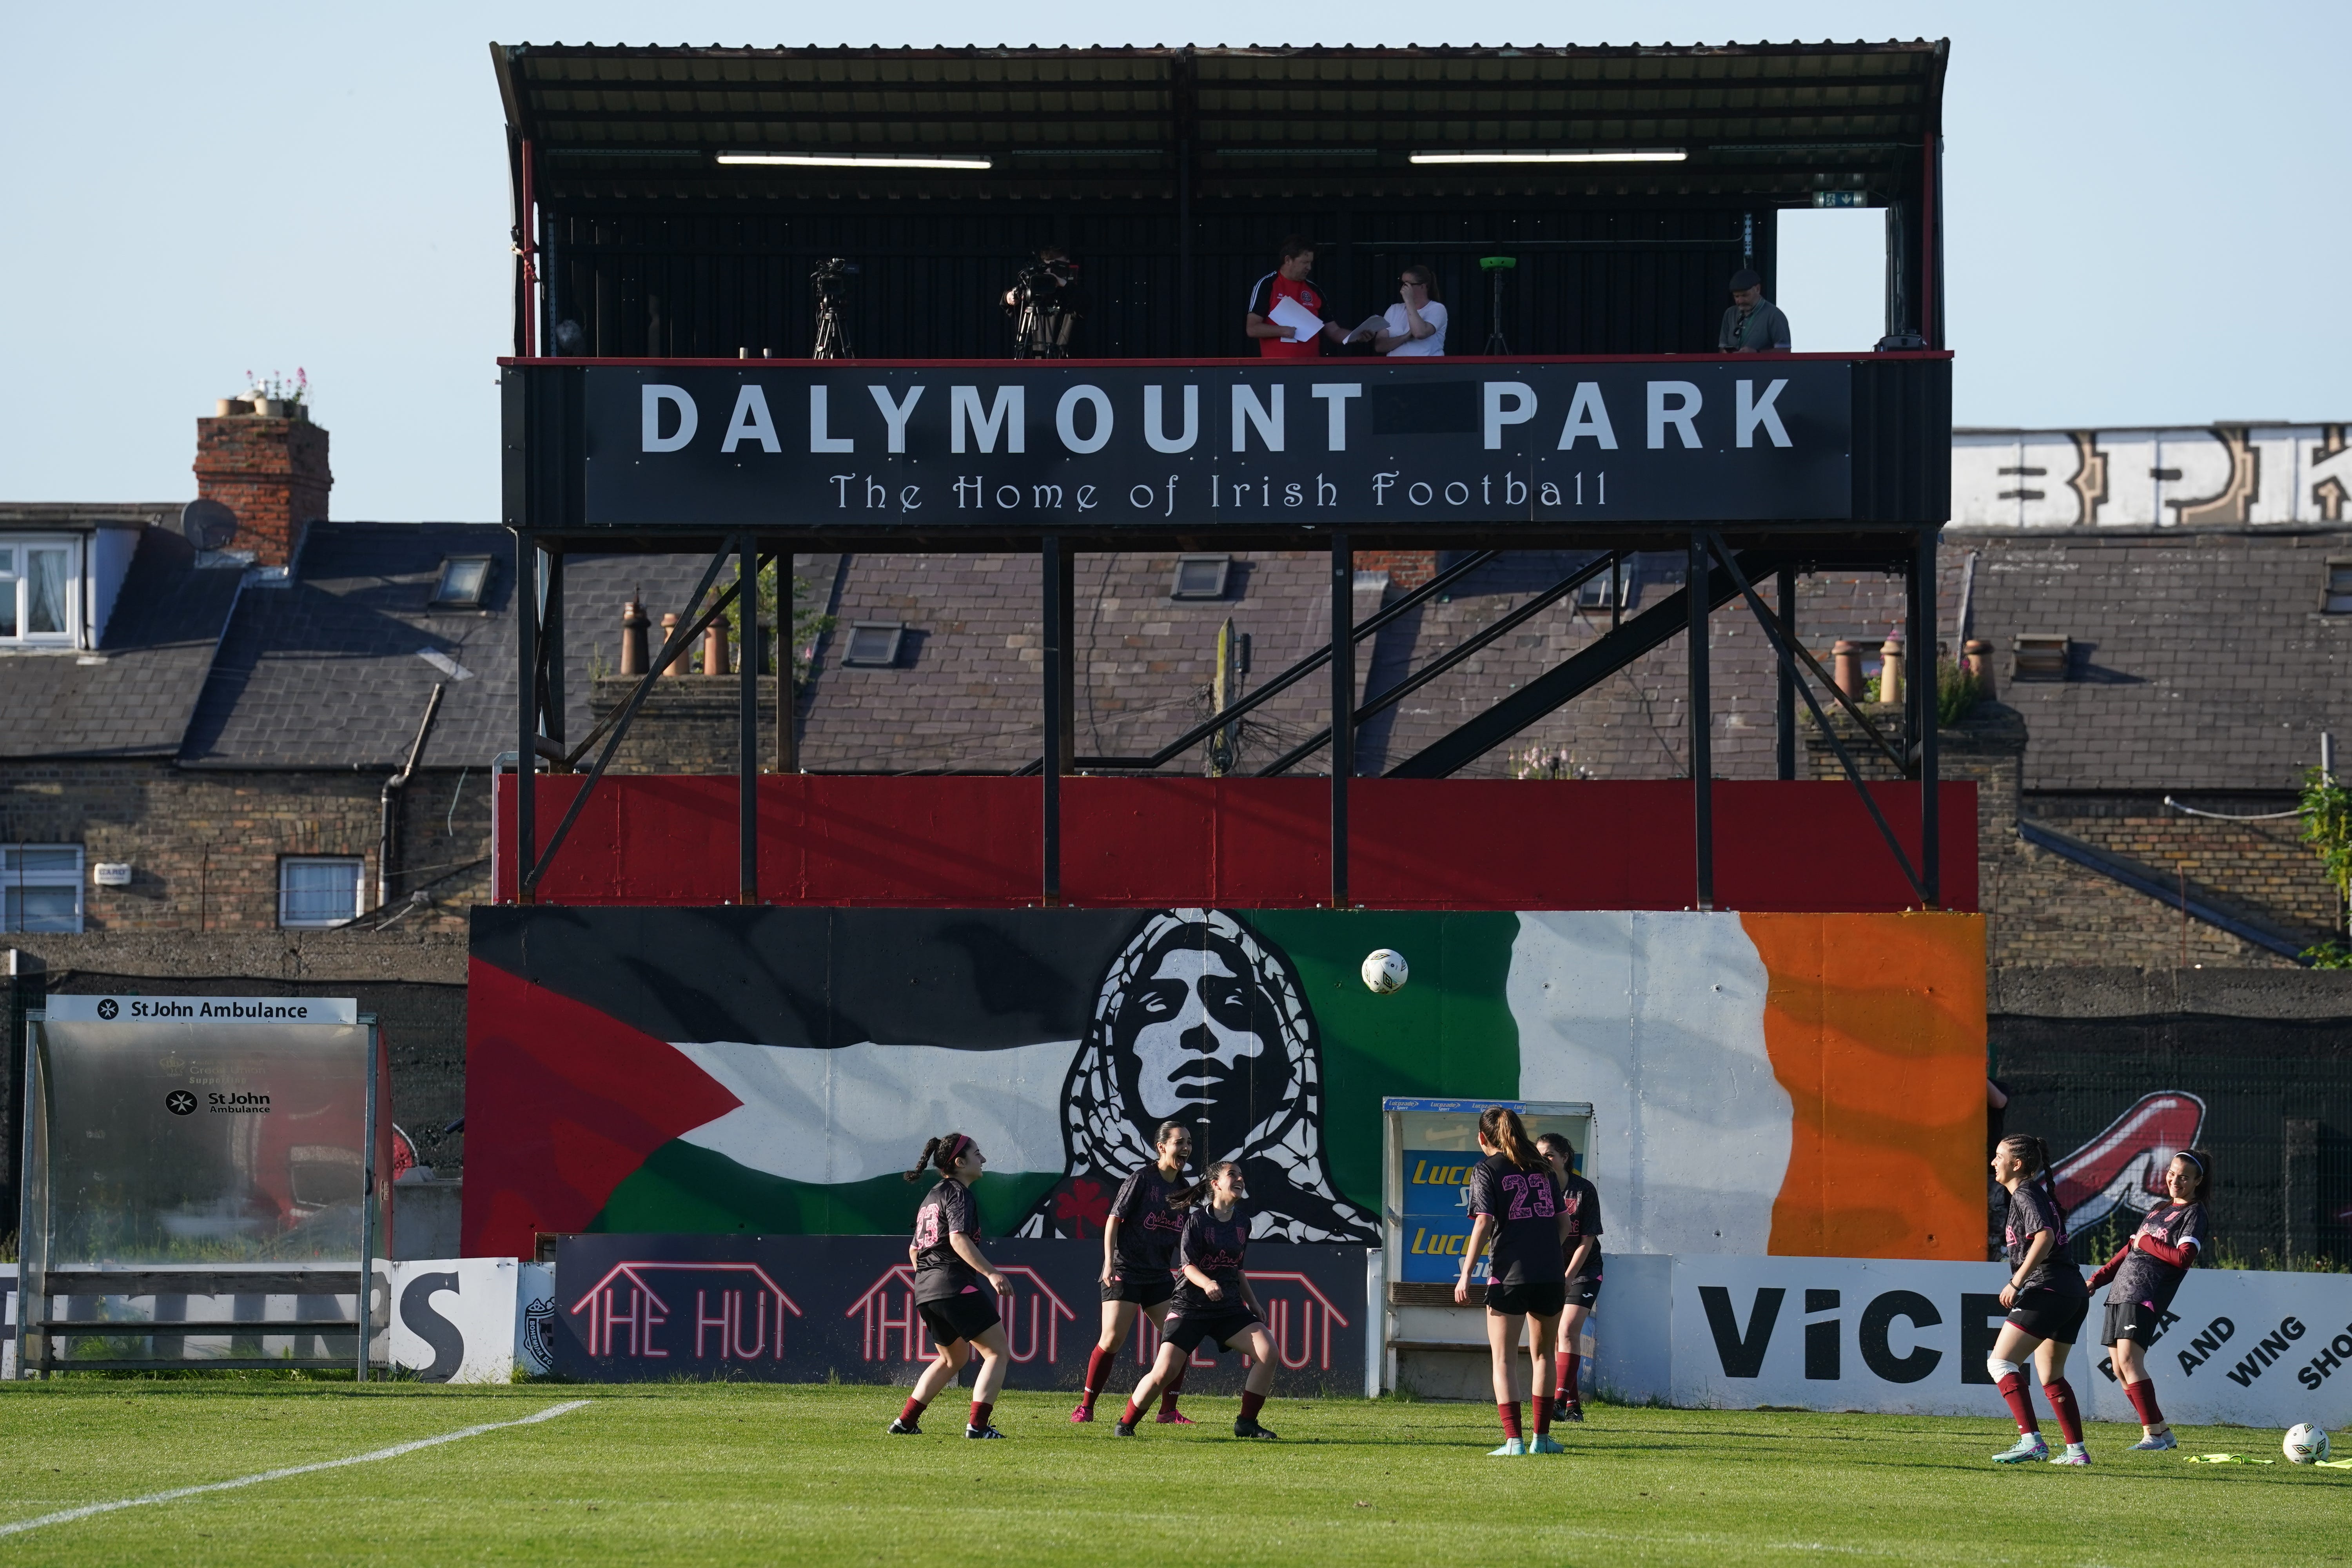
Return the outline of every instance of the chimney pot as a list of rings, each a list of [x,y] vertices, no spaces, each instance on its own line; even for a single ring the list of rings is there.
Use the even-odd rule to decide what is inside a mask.
[[[702,655],[702,673],[707,676],[724,676],[729,674],[729,650],[726,628],[722,623],[714,622],[705,629]]]
[[[1834,645],[1832,650],[1833,678],[1838,689],[1850,699],[1859,702],[1864,695],[1860,661],[1860,645],[1849,639],[1841,638]]]
[[[633,597],[623,607],[619,674],[643,676],[650,664],[647,637],[648,618],[641,603]]]
[[[1981,699],[1990,700],[1995,697],[1993,667],[1990,656],[1993,649],[1987,639],[1970,638],[1964,645],[1963,667],[1978,680]]]
[[[686,650],[680,649],[661,672],[666,677],[682,676],[687,673],[690,656]],[[664,613],[661,625],[663,641],[667,648],[675,634],[679,623],[679,616],[674,613]]]
[[[1903,642],[1900,632],[1890,632],[1881,647],[1882,660],[1878,700],[1885,704],[1895,704],[1902,700],[1905,657]]]

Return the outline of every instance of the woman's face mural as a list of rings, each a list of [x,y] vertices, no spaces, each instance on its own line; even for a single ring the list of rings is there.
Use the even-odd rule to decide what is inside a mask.
[[[1148,961],[1142,974],[1123,997],[1111,1035],[1123,1098],[1153,1123],[1170,1117],[1192,1122],[1204,1158],[1220,1158],[1231,1152],[1290,1083],[1286,1058],[1276,1037],[1274,1010],[1240,952],[1213,936],[1204,944],[1196,927],[1184,946],[1168,945]]]

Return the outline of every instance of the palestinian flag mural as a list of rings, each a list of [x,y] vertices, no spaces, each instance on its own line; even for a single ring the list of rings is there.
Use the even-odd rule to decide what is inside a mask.
[[[1596,1147],[1586,1152],[1615,1250],[1980,1258],[1983,1238],[1984,1008],[1981,919],[1967,915],[670,909],[476,908],[469,1004],[465,1251],[531,1257],[540,1232],[905,1233],[925,1184],[900,1180],[929,1136],[957,1130],[975,1138],[991,1163],[975,1193],[992,1234],[1097,1237],[1111,1194],[1171,1118],[1194,1128],[1196,1157],[1245,1162],[1261,1235],[1304,1241],[1376,1240],[1383,1096],[1590,1100]],[[1382,946],[1406,954],[1413,977],[1402,992],[1374,996],[1356,976],[1363,954]]]

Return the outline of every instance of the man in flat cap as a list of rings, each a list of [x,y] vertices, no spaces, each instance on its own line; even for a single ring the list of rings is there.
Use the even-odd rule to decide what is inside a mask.
[[[1790,327],[1784,313],[1762,295],[1760,277],[1754,271],[1744,268],[1730,277],[1729,286],[1732,302],[1723,316],[1718,342],[1719,351],[1729,353],[1788,352],[1791,349]]]

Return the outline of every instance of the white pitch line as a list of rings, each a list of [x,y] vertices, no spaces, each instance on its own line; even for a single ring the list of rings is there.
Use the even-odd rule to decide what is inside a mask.
[[[581,1408],[593,1402],[583,1398],[561,1404],[516,1420],[479,1425],[437,1436],[410,1441],[356,1456],[285,1468],[226,1480],[170,1489],[130,1499],[86,1505],[0,1526],[0,1537],[130,1508],[167,1502],[199,1494],[231,1489],[313,1472],[394,1458],[416,1451],[502,1429],[542,1422]]]

